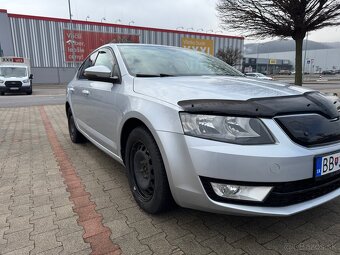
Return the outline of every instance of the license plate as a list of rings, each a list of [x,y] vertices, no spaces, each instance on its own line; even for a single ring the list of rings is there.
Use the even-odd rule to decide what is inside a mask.
[[[19,90],[19,88],[17,87],[11,87],[10,90]]]
[[[336,153],[330,154],[326,156],[322,156],[318,157],[315,158],[315,176],[318,177],[319,177],[336,172],[339,172],[340,168],[340,152],[338,152]]]

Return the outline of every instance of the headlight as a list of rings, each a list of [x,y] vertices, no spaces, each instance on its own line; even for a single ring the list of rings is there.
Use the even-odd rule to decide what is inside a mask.
[[[0,80],[0,84],[4,83],[4,80]]]
[[[226,116],[201,115],[182,112],[180,115],[184,133],[188,135],[208,139],[231,143],[244,145],[267,144],[273,144],[275,141],[268,130],[260,120],[256,118],[249,118]]]
[[[27,80],[23,80],[23,83],[29,83],[30,82],[28,78]]]

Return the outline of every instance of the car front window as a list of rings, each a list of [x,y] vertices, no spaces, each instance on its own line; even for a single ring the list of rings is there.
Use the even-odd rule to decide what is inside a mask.
[[[0,67],[0,76],[7,78],[12,77],[26,77],[27,75],[27,69],[23,67]]]
[[[191,50],[181,48],[140,45],[119,45],[118,48],[120,51],[126,66],[130,74],[134,76],[190,76],[213,75],[242,76],[244,75],[224,62],[214,57],[198,52]]]

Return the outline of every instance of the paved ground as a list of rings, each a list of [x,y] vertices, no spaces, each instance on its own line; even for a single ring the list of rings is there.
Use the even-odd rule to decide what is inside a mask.
[[[32,95],[20,94],[7,94],[3,96],[0,96],[0,107],[22,107],[26,106],[45,105],[50,105],[63,104],[65,101],[66,85],[33,85],[33,91]]]
[[[89,143],[82,145],[72,145],[68,136],[67,123],[62,105],[19,108],[0,108],[0,254],[91,254],[189,254],[340,254],[340,198],[312,210],[287,218],[255,218],[220,215],[179,208],[165,214],[155,216],[147,215],[138,208],[130,193],[124,168]]]

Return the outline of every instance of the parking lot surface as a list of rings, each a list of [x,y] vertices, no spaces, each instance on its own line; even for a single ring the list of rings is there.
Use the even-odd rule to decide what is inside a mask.
[[[63,105],[51,105],[20,108],[0,108],[0,254],[161,254],[305,254],[340,254],[340,198],[316,208],[288,218],[244,217],[221,215],[179,208],[157,216],[147,214],[140,210],[132,198],[124,168],[90,143],[79,145],[72,144],[68,136],[67,121]]]

